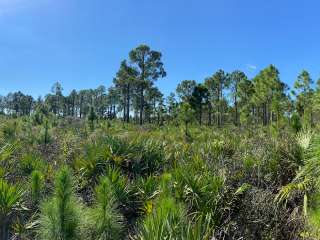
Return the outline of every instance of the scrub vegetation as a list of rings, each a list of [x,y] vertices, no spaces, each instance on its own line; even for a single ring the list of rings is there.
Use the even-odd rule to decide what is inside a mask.
[[[230,73],[219,70],[201,82],[186,80],[180,82],[175,92],[165,97],[155,85],[155,81],[167,75],[161,53],[141,44],[129,53],[128,59],[122,61],[111,87],[73,91],[68,95],[63,95],[62,84],[56,83],[45,97],[36,99],[21,92],[10,93],[0,99],[0,239],[72,240],[80,239],[105,240],[129,239],[137,240],[268,239],[320,239],[320,141],[319,126],[320,88],[314,84],[308,72],[304,70],[298,77],[292,90],[280,79],[279,70],[273,65],[268,66],[251,79],[238,69]]]

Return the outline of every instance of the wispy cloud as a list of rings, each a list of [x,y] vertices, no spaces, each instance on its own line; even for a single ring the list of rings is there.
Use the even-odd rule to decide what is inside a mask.
[[[246,64],[246,68],[249,70],[253,71],[257,69],[257,66],[256,66],[252,64]]]
[[[22,9],[24,9],[28,7],[32,4],[33,1],[29,0],[0,0],[0,17],[3,16],[11,14]]]

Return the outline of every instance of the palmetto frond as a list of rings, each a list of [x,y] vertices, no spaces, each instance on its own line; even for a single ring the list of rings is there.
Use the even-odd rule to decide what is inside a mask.
[[[281,189],[276,197],[276,201],[279,202],[287,201],[293,193],[298,191],[301,192],[306,192],[311,187],[312,183],[311,179],[307,178],[304,178],[306,179],[300,181],[292,182],[288,184]]]
[[[10,144],[8,143],[6,144],[0,148],[0,162],[5,160],[9,158],[11,156],[18,146],[18,144]]]
[[[307,150],[309,147],[310,146],[313,135],[313,132],[309,129],[304,129],[304,130],[297,133],[296,138],[297,142],[302,149]]]
[[[24,192],[21,188],[17,186],[11,185],[4,180],[0,180],[0,221],[10,216],[13,211],[18,205],[20,201],[22,198]]]

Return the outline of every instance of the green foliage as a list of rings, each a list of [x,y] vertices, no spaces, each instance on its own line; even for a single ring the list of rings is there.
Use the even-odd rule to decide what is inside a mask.
[[[41,128],[40,133],[38,138],[38,142],[40,143],[47,144],[51,142],[49,141],[53,141],[52,140],[51,134],[52,135],[50,128],[51,130],[51,127],[48,119],[45,119],[44,124]]]
[[[217,224],[219,220],[220,216],[219,207],[219,201],[221,197],[221,192],[223,188],[223,180],[219,177],[212,174],[203,167],[201,172],[194,164],[189,166],[181,167],[175,170],[174,175],[174,189],[176,197],[187,204],[187,207],[190,217],[196,220],[204,217],[211,214],[212,225]]]
[[[44,178],[41,172],[36,170],[34,170],[31,175],[31,197],[34,204],[37,204],[39,201],[41,197],[41,193],[44,185]]]
[[[90,106],[90,109],[88,117],[89,122],[91,131],[95,130],[94,129],[94,122],[97,118],[95,111],[93,106]]]
[[[106,145],[102,144],[89,144],[85,146],[84,153],[76,160],[75,165],[76,169],[81,172],[82,176],[84,176],[90,179],[96,180],[98,176],[104,173],[106,167],[107,161],[108,160],[110,156],[110,152]]]
[[[15,139],[18,129],[18,123],[15,119],[14,121],[9,121],[4,124],[2,124],[1,129],[2,132],[4,137],[7,141],[13,141],[11,140]]]
[[[21,187],[12,185],[3,180],[0,180],[0,216],[1,222],[3,222],[12,214],[14,209],[19,203],[22,198],[23,194]]]
[[[39,125],[43,124],[43,123],[45,116],[43,112],[43,110],[42,112],[39,108],[37,109],[36,109],[34,113],[32,115],[32,120],[34,125]]]
[[[299,75],[294,85],[296,92],[294,92],[297,98],[297,103],[296,101],[298,111],[303,117],[304,123],[308,126],[312,126],[312,102],[313,90],[311,87],[312,83],[313,85],[313,81],[311,78],[310,74],[305,70],[303,70]]]
[[[160,128],[155,125],[149,125],[143,128],[130,124],[124,125],[115,119],[108,128],[106,120],[100,120],[93,131],[84,135],[86,120],[77,121],[73,118],[51,117],[47,121],[56,122],[50,129],[51,141],[44,145],[35,141],[26,141],[31,135],[25,133],[29,127],[28,121],[18,118],[20,129],[16,134],[22,144],[5,144],[4,140],[0,143],[3,149],[0,155],[2,172],[1,176],[11,182],[23,182],[29,179],[30,199],[26,198],[29,210],[22,215],[13,213],[10,235],[28,239],[122,239],[126,238],[145,239],[213,239],[238,239],[242,237],[250,239],[257,235],[259,239],[283,239],[284,235],[290,239],[301,234],[315,234],[318,204],[316,199],[317,181],[317,129],[304,129],[296,134],[289,128],[271,124],[267,127],[248,130],[242,126],[226,126],[222,128],[198,126],[195,121],[187,127],[193,141],[186,141],[182,130],[185,126],[164,126]],[[57,173],[54,189],[51,184],[58,164],[63,163],[75,171],[74,181],[69,170],[65,168]],[[278,189],[283,189],[276,200],[287,204],[277,204],[273,202]],[[305,171],[301,177],[296,177],[301,171]],[[42,126],[36,126],[33,132]]]
[[[112,137],[104,137],[106,138],[96,139],[96,143],[90,144],[86,144],[84,147],[85,151],[83,155],[79,157],[75,164],[77,169],[89,178],[94,179],[105,171],[108,165],[114,165],[122,169],[127,172],[131,172],[132,174],[137,176],[142,175],[148,175],[162,170],[165,165],[165,161],[163,149],[163,144],[154,140],[142,138],[138,138],[128,141],[128,140]]]
[[[210,215],[208,215],[206,216],[201,218],[194,224],[193,224],[189,222],[188,223],[185,228],[186,228],[184,232],[181,236],[182,239],[191,240],[208,240],[212,239],[212,234],[214,230],[211,225],[212,220]]]
[[[309,234],[315,239],[319,238],[320,236],[320,194],[318,190],[316,193],[312,195],[310,201],[309,199],[310,205],[309,207],[308,205],[308,212],[306,213],[308,217],[309,223],[309,224],[307,227],[308,231],[309,229]]]
[[[1,147],[0,152],[0,161],[4,162],[4,161],[9,159],[17,148],[19,146],[16,144],[5,144],[5,145]]]
[[[73,192],[72,179],[71,173],[68,168],[64,167],[58,173],[55,180],[55,190],[53,196],[46,202],[42,205],[41,210],[40,218],[39,220],[40,224],[39,233],[40,239],[47,240],[47,239],[58,240],[68,240],[81,239],[80,231],[81,219],[81,206],[79,202],[76,198]]]
[[[154,85],[156,80],[166,76],[161,53],[141,44],[129,52],[128,60],[123,60],[110,88],[100,86],[95,89],[73,90],[65,96],[60,82],[54,84],[49,94],[36,100],[18,91],[0,98],[0,239],[43,239],[47,240],[98,239],[190,239],[320,239],[320,139],[318,122],[320,114],[320,80],[315,88],[310,74],[305,69],[298,76],[290,96],[288,87],[280,78],[280,72],[274,64],[267,66],[251,79],[238,69],[229,73],[220,69],[204,80],[185,80],[178,84],[176,91],[165,99],[159,88]],[[31,198],[23,199],[20,184],[28,181]],[[25,200],[30,209],[22,214],[18,214],[20,203]],[[68,166],[58,170],[53,190],[53,177],[60,165]],[[69,167],[76,171],[74,181]]]
[[[93,209],[90,210],[88,218],[89,220],[89,231],[90,239],[99,240],[110,240],[123,239],[122,215],[118,212],[113,189],[113,185],[109,179],[109,178],[104,177],[100,179],[100,182],[95,191],[96,193],[96,202]]]
[[[141,126],[143,123],[143,115],[145,106],[144,101],[145,101],[144,90],[151,86],[153,82],[160,78],[165,77],[166,75],[163,62],[161,61],[162,55],[161,53],[157,51],[151,50],[149,46],[143,44],[130,51],[129,56],[131,62],[136,70],[137,68],[136,77],[136,83],[137,93],[139,100],[139,122]]]
[[[178,239],[183,236],[185,231],[185,227],[187,223],[186,218],[186,212],[183,206],[170,197],[163,197],[158,200],[154,209],[152,213],[145,218],[142,223],[137,236],[135,239],[144,240],[151,240],[174,239]]]
[[[302,129],[302,125],[299,115],[297,113],[293,113],[293,115],[291,117],[291,125],[292,129],[296,132],[298,132]]]
[[[0,238],[4,240],[8,240],[9,238],[9,228],[12,222],[12,219],[17,209],[18,211],[24,193],[21,187],[13,185],[11,185],[4,180],[0,179]]]
[[[164,169],[165,165],[165,160],[163,148],[163,144],[157,141],[148,139],[140,138],[142,139],[137,139],[131,142],[130,141],[129,149],[130,153],[128,157],[133,159],[132,163],[132,167],[131,169],[133,174],[140,175],[148,175],[160,172]],[[130,154],[135,153],[134,155]]]
[[[188,137],[190,136],[189,130],[188,128],[189,124],[193,122],[195,118],[195,114],[193,109],[191,107],[189,103],[183,103],[183,104],[179,106],[179,111],[178,115],[180,120],[185,126],[185,136]]]
[[[179,83],[176,90],[178,97],[182,99],[183,101],[188,102],[191,100],[192,96],[193,93],[196,86],[196,81],[192,80],[184,80],[180,83]]]
[[[44,170],[45,166],[45,164],[41,157],[36,154],[30,153],[24,154],[21,158],[20,162],[19,162],[21,170],[22,170],[23,174],[28,175],[30,175],[33,171],[38,170]]]
[[[115,168],[109,167],[106,172],[106,177],[108,178],[111,183],[113,187],[114,195],[117,201],[120,205],[122,207],[130,207],[131,201],[131,194],[132,194],[129,188],[128,181],[127,177],[126,177],[121,173],[119,169]]]
[[[137,197],[140,211],[145,214],[150,214],[152,210],[153,205],[153,201],[161,192],[157,178],[153,176],[150,176],[146,178],[142,177],[136,180],[133,190],[133,191]]]
[[[316,238],[320,236],[318,230],[320,226],[319,209],[320,203],[319,198],[320,194],[320,177],[319,179],[320,167],[319,159],[320,153],[320,141],[319,136],[313,137],[312,131],[305,130],[298,134],[297,137],[298,142],[304,151],[304,159],[293,181],[283,187],[279,192],[276,199],[279,202],[288,202],[291,198],[297,194],[303,194],[304,198],[303,204],[304,214],[307,218],[307,230],[306,234],[310,237],[314,237]]]

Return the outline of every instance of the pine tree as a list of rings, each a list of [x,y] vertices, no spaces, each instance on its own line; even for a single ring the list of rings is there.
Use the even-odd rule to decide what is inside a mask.
[[[55,180],[55,190],[53,196],[46,202],[41,206],[41,212],[39,221],[40,223],[39,233],[40,239],[45,240],[76,240],[81,239],[80,232],[80,221],[81,217],[80,204],[77,200],[73,192],[73,183],[71,173],[69,169],[64,166],[58,173]]]
[[[114,194],[114,190],[111,181],[106,177],[102,177],[99,184],[95,189],[96,197],[96,202],[93,209],[89,210],[89,227],[92,240],[113,240],[122,239],[123,235],[122,230],[123,230],[122,223],[122,217],[119,212],[118,212]]]
[[[129,53],[130,60],[138,70],[137,83],[137,88],[139,99],[139,116],[140,114],[139,121],[140,125],[144,124],[143,123],[143,118],[144,108],[145,104],[144,99],[145,90],[152,85],[154,81],[155,81],[159,78],[165,77],[166,75],[163,64],[161,60],[162,54],[157,51],[151,50],[149,46],[145,45],[140,45]]]

